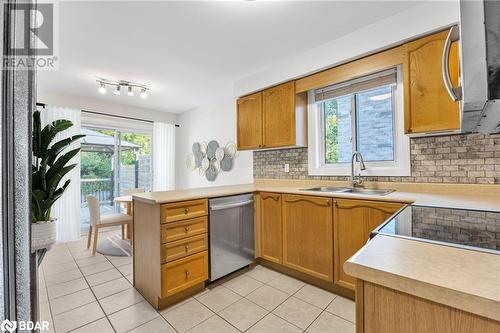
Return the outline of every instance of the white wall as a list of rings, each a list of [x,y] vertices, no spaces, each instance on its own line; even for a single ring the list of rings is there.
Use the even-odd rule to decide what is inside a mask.
[[[459,14],[458,1],[430,1],[369,25],[344,36],[302,53],[269,65],[268,67],[250,76],[243,78],[235,83],[234,90],[235,96],[240,96],[286,81],[316,72],[380,50],[427,33],[439,30],[458,22]]]
[[[48,93],[38,90],[37,102],[65,107],[104,113],[112,115],[124,116],[160,122],[172,123],[176,123],[178,115],[171,113],[155,110],[128,105],[108,102],[108,101],[81,96],[66,94]]]
[[[406,11],[376,22],[342,37],[307,51],[272,64],[262,70],[235,82],[234,87],[235,96],[240,96],[295,78],[304,76],[392,46],[415,37],[447,27],[458,22],[458,1],[432,1],[412,8]],[[209,182],[195,171],[188,170],[186,166],[186,158],[191,150],[192,142],[216,140],[222,145],[229,141],[236,141],[236,120],[235,99],[228,98],[217,102],[179,115],[178,122],[181,126],[177,133],[177,158],[176,183],[178,188],[183,188],[248,183],[253,182],[253,157],[251,152],[240,152],[232,171],[228,173],[221,172],[215,182]]]
[[[186,164],[186,160],[189,153],[194,142],[208,142],[212,140],[218,141],[221,146],[230,141],[236,142],[236,102],[234,98],[227,98],[220,101],[183,113],[179,115],[178,122],[180,126],[177,130],[176,159],[176,188],[187,188],[226,185],[237,184],[253,183],[253,157],[252,152],[247,151],[243,152],[239,152],[234,162],[233,169],[229,172],[221,172],[214,182],[207,181],[205,177],[200,176],[197,171],[188,170]]]

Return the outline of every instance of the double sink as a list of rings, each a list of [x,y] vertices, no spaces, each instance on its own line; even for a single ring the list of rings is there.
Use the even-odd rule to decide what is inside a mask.
[[[316,187],[304,189],[300,190],[307,191],[325,192],[334,193],[353,193],[357,194],[376,195],[383,196],[391,193],[396,190],[390,189],[368,189],[360,187],[333,187],[319,186],[321,187]]]

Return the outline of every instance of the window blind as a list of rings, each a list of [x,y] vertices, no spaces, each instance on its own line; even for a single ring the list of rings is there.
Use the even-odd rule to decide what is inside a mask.
[[[368,75],[358,78],[317,89],[314,91],[315,97],[315,101],[318,102],[338,97],[357,93],[363,91],[373,89],[377,87],[389,85],[395,85],[397,81],[397,68],[391,68],[391,69]]]

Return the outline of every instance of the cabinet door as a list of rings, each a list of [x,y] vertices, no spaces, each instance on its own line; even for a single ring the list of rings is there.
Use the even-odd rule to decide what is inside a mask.
[[[458,130],[460,126],[460,119],[459,102],[453,102],[447,92],[442,77],[442,57],[444,45],[448,31],[443,31],[405,44],[404,75],[405,109],[405,133],[437,132]],[[450,72],[453,84],[457,86],[459,71],[459,64],[458,47],[455,42],[451,49],[450,58]]]
[[[292,81],[263,91],[263,143],[265,147],[269,147],[290,146],[295,144],[296,133],[295,94],[295,82]]]
[[[343,269],[343,264],[347,260],[366,244],[369,238],[371,231],[381,224],[404,205],[397,203],[380,202],[357,200],[334,200],[334,240],[335,268],[334,281],[337,285],[354,290],[356,279],[346,274]]]
[[[291,268],[321,279],[331,282],[333,281],[333,251],[332,198],[291,195],[283,195],[283,264]]]
[[[262,146],[262,91],[254,94],[238,99],[237,104],[237,145],[239,150],[251,149],[255,149]]]
[[[268,193],[262,192],[260,198],[261,196],[261,257],[270,261],[282,264],[282,236],[283,238],[282,227],[281,200],[281,195],[274,193]]]
[[[500,322],[439,303],[375,284],[364,281],[362,304],[357,306],[360,310],[363,321],[363,325],[358,332],[369,333],[410,332],[442,332],[465,333],[475,332],[488,333],[500,333]]]

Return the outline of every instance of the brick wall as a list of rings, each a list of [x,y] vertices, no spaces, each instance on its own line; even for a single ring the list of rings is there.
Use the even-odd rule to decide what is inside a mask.
[[[496,250],[500,249],[500,213],[479,211],[472,211],[453,209],[422,207],[412,207],[412,236],[429,239],[473,246],[477,246],[480,242],[482,247],[488,248]]]
[[[351,123],[351,98],[349,95],[348,97],[337,98],[338,106],[338,159],[339,162],[349,161],[352,155],[351,132],[352,132]]]
[[[372,100],[373,97],[378,97],[392,93],[392,87],[382,87],[380,88],[360,93],[356,95],[358,108],[358,146],[363,155],[365,161],[373,161],[377,160],[382,161],[393,160],[393,113],[392,98],[386,98],[379,100]],[[351,155],[347,161],[351,162]]]
[[[479,183],[500,184],[500,134],[487,135],[477,134],[469,134],[434,137],[414,138],[410,139],[411,159],[411,177],[363,177],[368,181],[424,182],[441,183]],[[254,151],[254,162],[253,169],[255,178],[285,179],[348,180],[348,176],[308,176],[308,159],[307,148],[293,148],[291,149],[260,151]],[[290,172],[285,174],[283,166],[286,162],[290,165]]]

